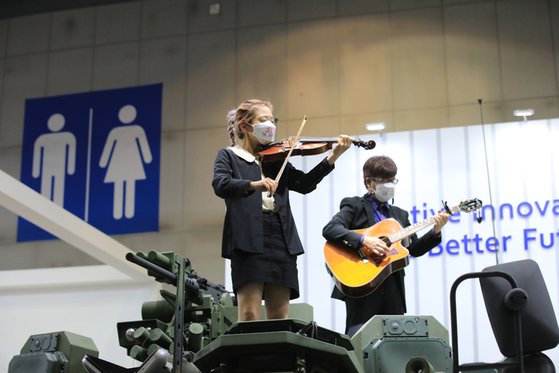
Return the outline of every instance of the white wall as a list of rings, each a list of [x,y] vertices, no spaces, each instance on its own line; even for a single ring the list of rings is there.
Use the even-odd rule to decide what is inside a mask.
[[[119,346],[116,326],[117,322],[141,320],[141,306],[143,302],[158,299],[159,286],[155,281],[135,282],[124,280],[122,276],[114,273],[103,266],[59,268],[48,269],[9,271],[0,271],[0,329],[5,337],[0,340],[0,371],[7,371],[10,360],[16,355],[20,355],[20,350],[31,335],[62,331],[68,331],[91,338],[99,351],[99,357],[126,367],[138,366],[141,364],[127,356],[126,349]],[[56,279],[56,285],[52,279],[66,278],[66,285]]]

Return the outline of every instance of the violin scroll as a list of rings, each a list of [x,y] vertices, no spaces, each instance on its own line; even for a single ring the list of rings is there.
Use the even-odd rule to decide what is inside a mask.
[[[375,141],[371,140],[366,141],[358,140],[352,140],[352,144],[365,149],[366,150],[371,150],[375,148],[376,146],[376,145]]]

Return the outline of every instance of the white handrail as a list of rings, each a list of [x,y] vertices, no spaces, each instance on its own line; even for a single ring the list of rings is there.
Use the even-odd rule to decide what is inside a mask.
[[[0,169],[0,205],[38,226],[90,256],[114,268],[136,281],[148,281],[149,279],[144,269],[126,260],[124,256],[132,250],[51,201],[11,176]]]

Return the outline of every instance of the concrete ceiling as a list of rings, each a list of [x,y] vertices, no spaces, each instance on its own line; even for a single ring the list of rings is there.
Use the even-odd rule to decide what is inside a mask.
[[[130,1],[139,1],[137,0],[0,0],[0,19],[3,19],[17,17],[34,14],[78,8],[95,6]]]

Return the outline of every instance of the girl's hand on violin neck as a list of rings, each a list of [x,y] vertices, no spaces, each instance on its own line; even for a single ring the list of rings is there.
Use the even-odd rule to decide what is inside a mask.
[[[348,149],[349,149],[352,144],[352,138],[346,135],[340,135],[337,139],[337,143],[333,148],[332,152],[328,155],[327,159],[330,165],[333,165],[338,158]]]
[[[278,183],[274,180],[269,178],[265,178],[260,180],[251,182],[249,188],[252,190],[263,192],[267,191],[269,194],[273,195],[275,192],[277,188]]]

